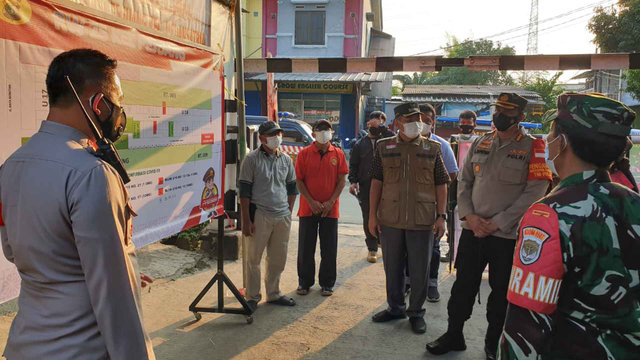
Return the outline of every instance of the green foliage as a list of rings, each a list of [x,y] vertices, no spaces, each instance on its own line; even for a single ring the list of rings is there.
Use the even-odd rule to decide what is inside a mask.
[[[392,86],[392,91],[391,95],[394,96],[399,96],[401,94],[401,90],[400,87],[396,86]]]
[[[640,51],[640,0],[619,0],[616,7],[612,6],[604,8],[600,7],[595,10],[596,14],[590,21],[588,26],[590,31],[595,35],[594,43],[599,47],[602,53],[635,52]],[[640,100],[640,70],[628,70],[624,72],[628,82],[626,90],[635,98]]]
[[[395,75],[393,79],[402,82],[403,86],[410,85],[506,85],[510,86],[515,85],[514,79],[505,71],[471,71],[464,67],[444,67],[441,72],[437,73],[416,72],[411,75]],[[515,48],[496,43],[490,40],[466,40],[461,42],[454,36],[450,36],[445,49],[446,56],[450,58],[462,58],[479,55],[515,55]]]
[[[203,230],[208,226],[210,222],[206,220],[206,222],[188,229],[177,234],[177,239],[186,239],[190,244],[190,250],[195,251],[200,250],[201,245],[200,236]]]
[[[514,79],[505,71],[471,71],[464,67],[446,67],[440,72],[427,80],[429,84],[474,85],[514,85]],[[446,56],[452,58],[462,58],[479,55],[516,55],[515,48],[508,46],[503,46],[500,42],[494,43],[493,41],[484,39],[476,40],[466,40],[461,42],[454,36],[450,36],[447,43]]]
[[[565,89],[557,86],[558,80],[562,75],[562,71],[550,77],[547,72],[538,72],[533,74],[529,73],[529,77],[522,79],[518,85],[524,89],[537,92],[543,99],[545,103],[544,112],[556,108],[557,97],[565,91]],[[542,115],[535,115],[527,114],[526,122],[541,123]],[[547,134],[549,131],[550,124],[544,124],[542,129],[532,129],[531,133],[536,133]]]

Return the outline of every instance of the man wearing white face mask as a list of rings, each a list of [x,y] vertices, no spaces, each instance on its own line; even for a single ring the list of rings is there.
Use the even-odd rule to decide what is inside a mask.
[[[291,215],[297,194],[295,171],[291,158],[280,151],[279,147],[282,141],[282,129],[274,121],[266,121],[260,125],[258,132],[261,143],[260,148],[250,153],[243,162],[239,179],[239,195],[241,203],[242,223],[243,234],[248,237],[248,267],[246,291],[246,298],[251,308],[255,311],[258,303],[262,299],[260,279],[261,279],[260,265],[263,253],[267,251],[265,287],[267,294],[267,302],[276,305],[295,306],[294,300],[282,294],[279,287],[280,277],[285,267],[291,223]]]
[[[339,212],[339,197],[346,183],[345,176],[349,171],[345,155],[342,151],[329,143],[333,135],[332,127],[329,121],[323,119],[316,122],[313,126],[313,135],[316,140],[313,144],[303,149],[298,155],[296,162],[297,184],[301,194],[301,199],[298,215],[300,219],[299,234],[298,265],[299,286],[297,291],[298,295],[306,295],[315,282],[315,255],[318,233],[320,241],[321,262],[318,277],[323,296],[331,296],[336,281],[337,273],[338,224]]]
[[[430,263],[432,255],[434,237],[439,240],[445,232],[445,216],[447,193],[448,175],[441,156],[439,143],[421,136],[422,124],[420,111],[416,103],[410,102],[395,107],[395,121],[400,131],[396,136],[378,141],[370,174],[372,179],[370,194],[370,213],[369,226],[371,234],[380,237],[385,269],[388,308],[374,315],[372,321],[377,322],[385,322],[410,317],[411,328],[415,333],[424,334],[427,326],[424,320],[425,311],[423,307],[427,294]],[[404,270],[408,265],[412,290],[408,309],[405,304],[405,281]]]

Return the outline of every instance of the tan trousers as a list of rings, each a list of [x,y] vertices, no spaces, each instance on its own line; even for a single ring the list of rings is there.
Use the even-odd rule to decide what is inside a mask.
[[[283,296],[280,290],[279,286],[281,275],[284,270],[287,258],[288,246],[291,224],[291,216],[275,218],[269,216],[257,209],[255,216],[255,231],[254,236],[246,238],[248,260],[246,281],[246,299],[259,302],[262,298],[261,291],[261,259],[266,248],[266,268],[265,285],[267,296],[267,301],[274,301]]]

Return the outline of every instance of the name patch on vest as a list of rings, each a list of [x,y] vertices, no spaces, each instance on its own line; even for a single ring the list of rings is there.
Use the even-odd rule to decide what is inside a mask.
[[[396,147],[396,143],[390,143],[385,146],[387,150],[388,149],[395,149]]]
[[[436,155],[434,154],[416,154],[417,157],[431,159],[435,159],[436,157]]]
[[[401,157],[401,153],[385,153],[380,156],[382,157]]]

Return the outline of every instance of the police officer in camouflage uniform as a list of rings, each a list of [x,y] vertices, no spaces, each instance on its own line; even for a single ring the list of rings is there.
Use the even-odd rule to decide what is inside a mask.
[[[484,270],[489,263],[489,282],[491,289],[487,304],[487,314],[488,326],[485,338],[486,359],[495,359],[498,343],[507,309],[506,293],[511,269],[518,224],[522,216],[530,206],[544,196],[551,179],[551,174],[544,161],[544,141],[528,135],[518,123],[523,120],[527,100],[514,93],[502,93],[495,104],[493,122],[497,130],[476,138],[464,160],[458,186],[458,198],[459,216],[462,221],[463,230],[460,237],[456,262],[457,275],[448,304],[448,329],[444,335],[427,345],[427,350],[433,354],[440,355],[448,352],[466,350],[463,332],[464,323],[470,318]]]
[[[561,182],[550,194],[528,210],[521,223],[508,294],[509,306],[500,345],[499,358],[504,359],[568,359],[613,360],[640,359],[640,196],[627,188],[611,182],[607,169],[622,153],[636,114],[622,103],[598,94],[565,93],[558,98],[557,109],[545,114],[545,121],[553,121],[551,133],[547,137],[547,156],[549,167],[557,169]]]

